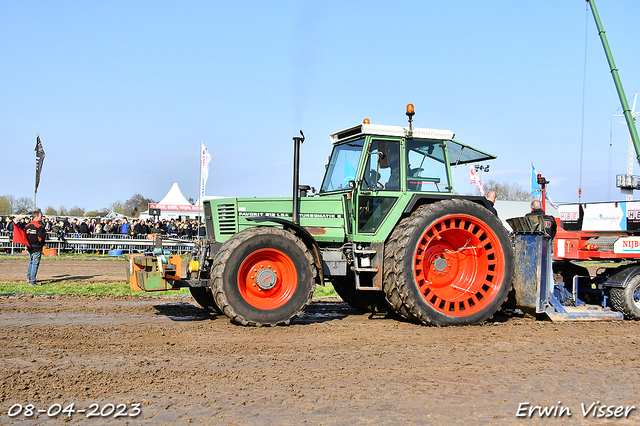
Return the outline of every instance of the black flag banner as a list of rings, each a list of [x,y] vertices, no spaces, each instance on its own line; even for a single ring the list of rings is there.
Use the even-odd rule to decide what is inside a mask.
[[[39,184],[40,180],[40,176],[45,156],[45,153],[38,133],[37,137],[37,141],[35,149],[36,155],[36,171],[35,190],[36,194]]]

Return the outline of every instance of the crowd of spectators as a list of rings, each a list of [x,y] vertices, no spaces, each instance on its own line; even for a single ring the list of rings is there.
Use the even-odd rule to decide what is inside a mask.
[[[150,234],[159,234],[165,236],[185,238],[190,239],[200,237],[204,237],[206,233],[204,224],[194,220],[180,221],[172,219],[155,221],[140,219],[114,218],[61,218],[43,217],[43,223],[47,233],[63,236],[73,234],[78,234],[82,237],[95,237],[101,235],[126,235],[136,238],[144,237]],[[18,226],[24,229],[29,221],[29,217],[21,217],[7,216],[0,219],[0,234],[12,234],[14,226]]]

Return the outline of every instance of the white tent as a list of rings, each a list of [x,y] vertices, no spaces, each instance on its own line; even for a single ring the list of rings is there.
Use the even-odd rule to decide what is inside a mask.
[[[181,191],[177,183],[173,183],[172,187],[162,200],[156,203],[162,205],[192,205],[184,196]]]
[[[105,218],[111,218],[120,219],[125,217],[124,215],[116,212],[114,210],[110,210],[106,215]]]
[[[193,219],[202,215],[202,211],[200,206],[191,204],[183,195],[177,183],[174,183],[171,188],[161,201],[157,203],[148,205],[152,209],[160,209],[160,219],[177,219],[181,217],[184,219],[186,218]],[[146,219],[154,217],[147,211],[140,214],[140,219]]]

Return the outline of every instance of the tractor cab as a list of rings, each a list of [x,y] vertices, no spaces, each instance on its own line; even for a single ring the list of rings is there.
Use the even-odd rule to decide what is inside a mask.
[[[454,193],[450,166],[482,161],[497,158],[492,155],[453,140],[454,135],[452,131],[421,128],[412,129],[396,126],[372,125],[365,120],[363,124],[346,129],[331,135],[331,140],[334,145],[320,191],[324,193],[357,189],[361,192],[417,192]]]
[[[448,130],[413,128],[410,119],[409,127],[370,124],[366,119],[363,124],[346,129],[331,135],[333,148],[320,191],[320,196],[341,193],[347,194],[349,207],[354,212],[352,227],[356,234],[375,234],[382,230],[381,236],[388,236],[388,230],[384,230],[384,223],[388,217],[394,225],[411,198],[437,197],[454,195],[451,166],[493,159],[497,157],[453,140],[455,134]]]

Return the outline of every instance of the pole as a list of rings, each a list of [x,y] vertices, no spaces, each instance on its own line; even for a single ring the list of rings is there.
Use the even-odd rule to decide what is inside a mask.
[[[203,143],[201,143],[200,154],[199,162],[200,164],[200,171],[199,188],[198,190],[200,205],[203,209],[202,190],[202,179],[203,161],[204,153],[203,155],[204,148]]]
[[[300,146],[304,141],[304,135],[302,131],[300,131],[301,137],[293,137],[294,145],[294,161],[293,184],[293,205],[292,218],[294,223],[299,224],[299,174],[300,150]]]
[[[37,211],[37,206],[36,202],[38,185],[38,165],[37,150],[36,152],[36,164],[35,173],[34,190],[34,194],[33,211]],[[39,132],[37,135],[37,141],[39,137]],[[36,145],[36,150],[37,148],[37,143]]]
[[[601,23],[594,0],[586,0],[590,5],[594,18],[611,71],[612,75],[622,107],[624,116],[629,129],[630,137],[632,138],[636,153],[636,158],[640,163],[640,142],[634,120],[628,104],[620,78],[607,40],[606,35]]]

